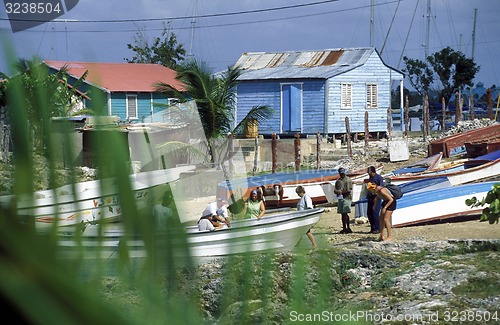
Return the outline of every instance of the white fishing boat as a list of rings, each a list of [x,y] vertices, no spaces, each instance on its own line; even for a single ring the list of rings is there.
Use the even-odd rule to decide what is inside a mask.
[[[188,256],[195,257],[217,257],[238,254],[271,251],[288,251],[293,249],[302,237],[306,238],[306,232],[310,229],[320,220],[323,209],[317,208],[301,211],[291,211],[267,216],[259,220],[255,219],[237,220],[232,222],[230,228],[213,231],[199,231],[197,226],[184,227],[178,231],[171,232],[167,235],[160,231],[155,236],[155,241],[160,245],[166,241],[172,244],[171,248],[173,256],[184,257]],[[143,241],[138,238],[125,236],[120,224],[104,224],[102,225],[87,225],[81,236],[71,237],[64,237],[59,240],[60,252],[61,257],[70,257],[76,254],[83,257],[94,258],[98,256],[102,258],[113,258],[118,256],[118,249],[126,245],[129,251],[128,257],[147,257]]]
[[[453,167],[449,169],[440,170],[417,174],[390,176],[391,183],[398,185],[417,180],[426,179],[442,176],[447,176],[452,185],[457,185],[494,177],[498,177],[500,174],[500,158],[486,162],[484,161],[476,160],[476,158],[458,166]]]
[[[392,216],[392,225],[395,227],[418,224],[435,220],[441,220],[458,216],[482,213],[483,207],[472,208],[466,205],[465,201],[475,196],[480,202],[492,188],[495,182],[483,182],[477,183],[453,186],[406,194],[401,198],[397,200],[397,207]]]
[[[0,197],[0,205],[5,207],[16,206],[18,215],[34,217],[36,227],[42,229],[51,226],[57,221],[58,226],[69,226],[85,222],[93,222],[116,219],[121,216],[120,198],[117,179],[96,180],[66,185],[54,189],[38,191],[28,195],[9,195]],[[164,186],[179,179],[181,173],[193,171],[195,166],[189,165],[174,168],[137,173],[130,175],[126,181],[130,182],[134,200],[138,209],[144,208],[153,199],[158,196]]]
[[[447,177],[445,176],[431,178],[413,181],[409,182],[399,185],[404,195],[406,195],[409,193],[416,193],[435,189],[448,187],[452,186]],[[362,217],[368,217],[367,211],[368,205],[368,201],[365,194],[359,201],[354,202],[355,210],[355,218]]]

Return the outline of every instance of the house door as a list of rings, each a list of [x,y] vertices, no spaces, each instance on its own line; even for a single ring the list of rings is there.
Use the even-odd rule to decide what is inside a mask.
[[[301,130],[301,84],[283,84],[282,87],[282,132],[300,132]]]

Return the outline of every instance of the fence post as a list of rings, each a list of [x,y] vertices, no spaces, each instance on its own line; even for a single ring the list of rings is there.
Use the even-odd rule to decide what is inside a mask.
[[[409,99],[408,94],[406,97],[404,109],[405,111],[404,117],[405,121],[405,135],[408,139],[409,133]]]
[[[277,171],[277,138],[276,133],[273,133],[272,136],[272,173],[276,173]]]
[[[442,132],[444,133],[446,130],[446,104],[444,96],[442,99]]]
[[[295,169],[296,171],[300,171],[301,157],[300,137],[299,133],[295,133],[294,145],[295,159]]]
[[[429,106],[428,95],[426,95],[424,99],[424,108],[423,115],[424,119],[423,124],[423,138],[424,142],[427,141],[427,138],[429,134]]]
[[[471,92],[469,97],[470,101],[470,116],[471,120],[474,120],[475,119],[474,106],[474,96],[473,98],[472,94]]]
[[[392,119],[391,115],[391,111],[390,106],[387,110],[387,137],[389,141],[392,140],[392,134],[391,119]]]
[[[461,121],[462,120],[460,102],[461,104],[460,98],[458,90],[455,94],[455,108],[456,106],[455,113],[455,126],[457,126],[459,121]]]
[[[320,160],[321,142],[322,141],[321,138],[320,132],[317,132],[317,150],[316,155],[317,165],[317,169],[320,169],[321,164]]]
[[[233,137],[232,133],[229,132],[228,135],[228,149],[227,147],[228,155],[228,162],[229,174],[229,178],[232,178],[234,175],[234,165],[233,156],[234,152],[233,141]]]
[[[493,106],[491,90],[489,87],[487,90],[487,100],[488,114],[488,118],[491,120],[493,120]]]
[[[365,130],[364,153],[366,157],[368,154],[368,149],[369,131],[369,115],[368,111],[365,111]]]
[[[255,139],[255,145],[254,143],[255,148],[254,153],[255,151],[254,162],[253,170],[253,174],[254,176],[256,172],[258,167],[258,163],[259,149],[259,145],[258,136],[256,136]]]
[[[352,158],[352,147],[350,133],[351,135],[350,128],[349,117],[347,116],[345,117],[346,131],[346,139],[347,143],[348,157],[351,158]]]

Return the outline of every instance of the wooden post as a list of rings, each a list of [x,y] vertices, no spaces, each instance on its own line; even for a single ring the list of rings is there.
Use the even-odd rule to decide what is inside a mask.
[[[234,152],[233,141],[233,137],[232,133],[228,133],[228,149],[227,147],[228,154],[228,158],[229,178],[232,178],[234,174],[234,165],[233,156]]]
[[[446,104],[444,96],[442,99],[442,132],[444,133],[446,130]]]
[[[391,119],[391,111],[389,107],[387,110],[387,137],[389,141],[392,140],[392,134]]]
[[[405,109],[405,136],[408,137],[409,135],[409,99],[408,94],[406,97],[404,109]]]
[[[429,107],[429,100],[428,95],[425,96],[424,105],[424,141],[426,141],[426,140],[430,134],[430,130]]]
[[[493,106],[491,90],[489,87],[487,90],[487,100],[488,114],[488,118],[491,120],[493,120]]]
[[[470,119],[473,120],[475,119],[474,106],[474,98],[472,94],[472,92],[471,91],[469,97],[470,109],[469,107],[470,111]]]
[[[455,126],[457,126],[459,121],[461,121],[462,117],[461,115],[460,98],[458,90],[455,94],[455,108],[456,106],[455,113]]]
[[[300,171],[301,157],[300,138],[300,137],[299,133],[295,133],[294,147],[295,151],[295,169],[296,171]]]
[[[365,111],[365,134],[364,149],[364,153],[366,157],[368,154],[368,149],[369,131],[369,115],[368,111]]]
[[[317,169],[320,169],[321,163],[320,159],[321,143],[322,139],[321,138],[320,132],[317,132],[317,150],[316,155],[317,165]]]
[[[346,137],[348,153],[348,157],[351,158],[352,158],[352,147],[350,133],[351,133],[350,130],[349,117],[346,116],[345,118],[346,130]]]
[[[462,97],[460,97],[459,102],[459,111],[460,121],[463,121],[463,109],[464,101]]]
[[[255,139],[255,146],[254,150],[255,154],[254,159],[253,174],[254,176],[256,172],[258,167],[258,163],[259,149],[259,145],[258,136],[256,136]]]
[[[272,136],[272,143],[271,141],[272,147],[272,173],[276,173],[277,171],[277,138],[276,133],[273,133]]]

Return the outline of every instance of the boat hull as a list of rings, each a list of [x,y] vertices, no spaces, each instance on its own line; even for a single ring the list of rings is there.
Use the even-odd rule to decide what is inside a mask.
[[[32,217],[34,218],[37,229],[43,230],[51,227],[55,222],[59,226],[70,226],[86,222],[112,221],[121,217],[120,197],[116,179],[100,180],[77,183],[73,185],[65,185],[56,189],[39,191],[30,196],[26,195],[16,196],[10,195],[0,197],[0,205],[5,207],[16,206],[18,215]],[[154,200],[160,197],[168,184],[178,180],[181,173],[189,172],[194,170],[195,166],[183,166],[169,169],[138,173],[129,176],[137,210],[144,208]]]
[[[463,184],[487,178],[498,176],[500,175],[500,159],[487,162],[471,168],[466,168],[464,165],[445,170],[435,171],[414,175],[408,175],[394,176],[390,177],[391,183],[399,185],[411,181],[433,178],[439,176],[447,176],[452,185],[456,185]]]
[[[465,215],[478,214],[482,213],[483,207],[473,208],[466,205],[465,201],[475,196],[480,202],[492,188],[495,182],[478,183],[454,186],[415,193],[409,193],[397,201],[397,207],[392,216],[392,223],[393,227],[398,227],[417,224],[437,220],[441,220],[453,217]]]
[[[271,251],[285,251],[292,250],[306,233],[310,229],[320,220],[323,209],[312,209],[303,211],[294,211],[267,216],[260,220],[252,219],[233,221],[230,228],[213,231],[198,231],[197,226],[185,227],[185,236],[172,234],[168,238],[165,233],[159,232],[156,237],[156,241],[160,248],[168,241],[172,246],[171,254],[175,257],[219,257],[237,254]],[[143,241],[124,236],[120,226],[107,230],[103,228],[100,236],[100,225],[89,225],[84,231],[79,242],[71,238],[60,238],[59,243],[61,250],[61,256],[66,257],[78,256],[89,258],[117,258],[120,246],[127,245],[129,252],[129,257],[147,257]]]

